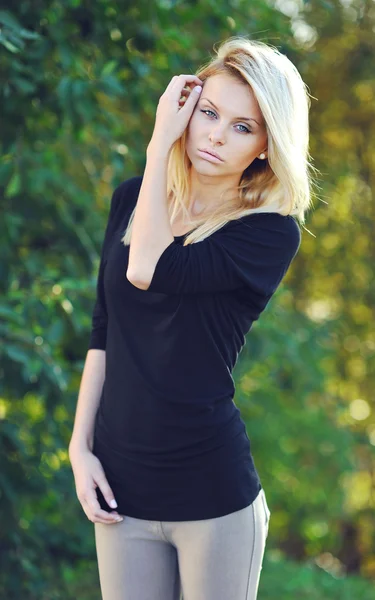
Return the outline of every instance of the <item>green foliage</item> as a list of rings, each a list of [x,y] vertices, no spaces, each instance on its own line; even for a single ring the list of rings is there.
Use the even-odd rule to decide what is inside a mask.
[[[367,600],[373,600],[373,584],[355,576],[347,577],[338,576],[314,565],[311,560],[302,565],[281,557],[279,553],[266,550],[259,587],[258,600],[289,600],[293,598],[300,600],[352,600],[356,599]]]
[[[192,72],[207,60],[214,44],[234,33],[273,43],[297,65],[313,96],[311,114],[311,153],[322,174],[320,195],[323,200],[309,217],[300,252],[283,285],[249,335],[236,370],[236,403],[240,406],[271,512],[270,528],[259,599],[369,599],[373,585],[364,579],[375,577],[373,497],[375,427],[373,401],[375,342],[373,327],[375,299],[372,281],[374,202],[374,104],[373,43],[374,11],[358,2],[342,5],[321,0],[305,1],[299,12],[288,3],[277,10],[269,2],[240,0],[128,2],[47,1],[40,3],[21,1],[17,4],[4,1],[0,13],[1,140],[0,187],[2,200],[0,285],[1,383],[0,408],[0,529],[2,533],[0,581],[0,596],[12,600],[99,599],[92,523],[87,520],[77,500],[67,452],[91,320],[99,254],[112,189],[121,181],[142,171],[158,98],[174,74]]]

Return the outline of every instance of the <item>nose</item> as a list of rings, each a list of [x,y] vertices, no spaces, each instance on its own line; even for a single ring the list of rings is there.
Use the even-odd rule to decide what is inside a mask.
[[[211,131],[209,135],[209,139],[212,144],[223,144],[224,142],[224,135],[223,130],[219,128],[221,127],[216,127],[211,130]]]

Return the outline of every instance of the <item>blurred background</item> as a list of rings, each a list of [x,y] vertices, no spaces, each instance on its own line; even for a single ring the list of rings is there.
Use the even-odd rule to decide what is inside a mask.
[[[123,179],[143,173],[146,147],[152,133],[158,99],[174,74],[192,73],[213,54],[213,45],[232,35],[243,35],[272,44],[289,57],[298,68],[313,97],[310,114],[311,132],[310,152],[319,171],[313,209],[308,213],[300,250],[284,282],[249,335],[235,371],[236,396],[252,445],[252,452],[272,512],[258,600],[366,600],[375,599],[375,425],[374,402],[375,369],[374,290],[375,76],[375,3],[369,0],[186,0],[137,0],[21,0],[17,3],[2,0],[0,14],[1,142],[0,185],[1,192],[0,401],[0,597],[9,600],[100,600],[93,530],[77,499],[67,449],[71,433],[81,375],[87,350],[100,252],[112,191]]]

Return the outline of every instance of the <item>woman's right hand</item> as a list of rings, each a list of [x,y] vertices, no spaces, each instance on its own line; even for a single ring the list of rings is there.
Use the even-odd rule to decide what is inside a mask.
[[[110,512],[101,509],[95,489],[99,487],[108,505],[111,505],[111,501],[114,501],[114,495],[108,483],[101,463],[97,457],[88,449],[79,448],[81,449],[69,449],[69,456],[74,476],[77,496],[88,519],[95,523],[99,523],[110,524],[122,521],[123,517],[114,510]]]
[[[188,125],[200,96],[204,82],[197,76],[189,74],[183,74],[173,76],[166,89],[160,98],[157,106],[155,123],[153,133],[147,151],[155,145],[159,152],[162,147],[169,151],[175,141],[181,137]],[[196,86],[200,86],[200,90],[196,91]]]

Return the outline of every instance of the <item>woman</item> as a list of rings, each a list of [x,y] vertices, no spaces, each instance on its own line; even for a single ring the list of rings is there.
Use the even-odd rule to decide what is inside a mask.
[[[77,495],[88,518],[95,524],[95,539],[103,600],[177,600],[182,592],[184,600],[256,600],[270,516],[264,492],[251,455],[249,438],[234,399],[235,385],[231,374],[252,324],[257,319],[280,284],[301,243],[300,226],[310,202],[310,183],[308,155],[308,93],[295,66],[274,48],[239,36],[224,41],[210,62],[193,75],[174,76],[159,101],[153,134],[147,149],[147,161],[143,176],[129,178],[114,190],[102,251],[89,348],[82,378],[69,454],[75,478]]]

